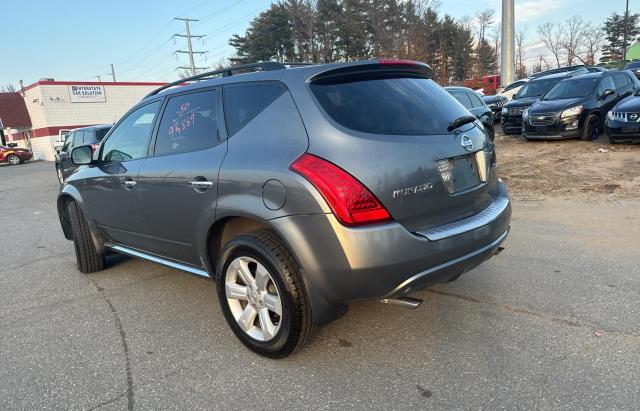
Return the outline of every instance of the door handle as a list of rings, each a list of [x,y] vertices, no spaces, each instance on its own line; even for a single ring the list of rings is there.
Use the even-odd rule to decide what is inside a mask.
[[[131,180],[125,180],[122,184],[127,188],[133,188],[137,183],[135,181]]]
[[[213,186],[213,182],[209,181],[202,181],[197,180],[189,182],[189,185],[194,188],[199,189],[205,190],[212,187]]]

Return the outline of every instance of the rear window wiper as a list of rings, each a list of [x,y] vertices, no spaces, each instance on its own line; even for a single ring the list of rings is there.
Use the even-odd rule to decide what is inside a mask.
[[[468,115],[466,115],[458,118],[457,118],[451,122],[447,128],[447,131],[450,132],[462,126],[463,125],[476,121],[476,117]]]

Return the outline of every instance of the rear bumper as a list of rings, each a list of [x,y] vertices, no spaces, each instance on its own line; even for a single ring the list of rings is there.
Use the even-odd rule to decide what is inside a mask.
[[[272,221],[273,226],[288,243],[305,274],[305,282],[312,299],[325,301],[329,306],[345,304],[358,300],[400,296],[442,282],[448,281],[475,267],[494,254],[506,237],[510,227],[511,209],[505,184],[499,182],[499,200],[508,202],[491,219],[479,220],[479,224],[467,226],[467,231],[452,231],[453,235],[433,241],[421,234],[408,232],[402,225],[394,222],[361,228],[344,227],[330,214],[286,217]]]

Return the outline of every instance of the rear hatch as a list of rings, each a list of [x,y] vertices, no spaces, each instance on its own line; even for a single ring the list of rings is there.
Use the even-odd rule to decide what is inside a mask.
[[[474,121],[452,128],[452,123],[457,119],[471,115],[466,109],[442,88],[430,79],[431,71],[427,65],[411,63],[374,63],[335,70],[315,75],[309,83],[310,92],[315,103],[317,114],[305,119],[308,128],[310,153],[323,158],[342,168],[366,186],[387,210],[393,219],[412,231],[442,225],[476,214],[488,206],[497,194],[497,179],[492,167],[493,147],[480,123]]]

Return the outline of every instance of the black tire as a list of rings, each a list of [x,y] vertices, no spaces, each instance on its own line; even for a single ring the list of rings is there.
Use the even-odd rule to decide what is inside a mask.
[[[609,135],[608,138],[608,139],[611,145],[612,144],[617,144],[617,142],[613,137]]]
[[[7,162],[11,165],[19,165],[22,161],[19,157],[14,154],[10,154],[7,158]]]
[[[83,273],[91,273],[99,271],[104,268],[104,257],[98,254],[92,239],[90,230],[82,211],[77,205],[75,201],[70,201],[67,206],[69,219],[72,229],[78,270]]]
[[[491,142],[493,142],[495,138],[495,130],[493,126],[487,125],[485,127],[489,136]]]
[[[216,278],[219,302],[224,315],[230,327],[243,344],[256,353],[269,358],[284,358],[302,347],[311,340],[317,330],[317,326],[313,321],[311,307],[306,294],[299,266],[283,242],[276,234],[269,230],[259,230],[234,237],[223,248],[217,261]],[[226,274],[230,264],[238,258],[248,258],[253,259],[266,268],[277,289],[281,302],[282,314],[279,318],[279,329],[271,339],[263,341],[254,338],[242,329],[235,318],[227,298],[225,283]],[[244,304],[245,309],[249,303]]]
[[[601,122],[599,117],[594,114],[590,114],[585,121],[584,126],[583,132],[581,138],[584,141],[589,141],[596,140],[602,132]]]

